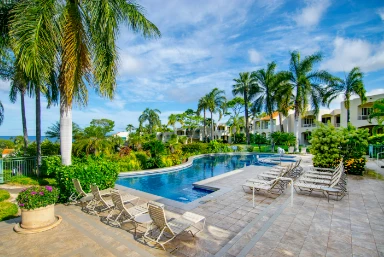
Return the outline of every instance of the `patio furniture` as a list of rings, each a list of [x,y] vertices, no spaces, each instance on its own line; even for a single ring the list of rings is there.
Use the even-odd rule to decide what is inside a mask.
[[[294,154],[294,146],[293,148],[292,146],[288,148],[288,152],[286,153],[290,154]]]
[[[144,235],[144,238],[150,241],[154,242],[158,244],[165,250],[165,244],[169,242],[179,235],[185,232],[189,232],[193,236],[194,236],[205,228],[205,217],[200,215],[188,212],[185,213],[180,217],[176,219],[167,220],[165,214],[164,206],[163,204],[152,201],[148,203],[148,210],[150,216],[153,221],[150,227]],[[198,229],[196,225],[201,222],[203,222],[202,228]],[[192,230],[198,230],[194,233]]]
[[[124,203],[125,203],[122,196],[119,192],[118,190],[113,190],[111,194],[112,202],[113,207],[107,216],[106,219],[109,223],[113,223],[117,224],[117,226],[121,227],[121,223],[132,221],[136,216],[141,215],[147,212],[148,212],[148,210],[147,203],[139,205],[135,205],[129,208],[126,207]],[[118,212],[116,218],[112,218],[114,214],[114,213]],[[131,198],[130,202],[136,198]],[[121,222],[118,220],[122,220]],[[124,200],[127,201],[127,199]]]
[[[69,198],[69,202],[76,203],[80,200],[82,202],[92,201],[93,197],[92,193],[85,193],[78,179],[74,178],[72,181],[74,185],[76,192],[72,193],[70,197]],[[111,188],[100,191],[101,196],[102,195],[109,195],[111,190]]]
[[[327,187],[323,187],[322,189],[324,194],[325,194],[328,200],[329,203],[330,195],[336,195],[336,200],[337,200],[340,200],[344,197],[345,193],[346,192],[342,192],[344,191],[336,188]],[[339,199],[339,195],[341,198]]]
[[[153,221],[148,213],[143,213],[145,214],[142,214],[135,216],[133,220],[135,223],[135,238],[137,235],[137,227],[141,225],[144,226],[145,226],[146,230],[145,231],[149,230],[150,226]]]

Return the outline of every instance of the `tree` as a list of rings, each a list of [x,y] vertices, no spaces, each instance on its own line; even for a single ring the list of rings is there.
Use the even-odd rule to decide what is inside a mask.
[[[60,123],[58,120],[57,122],[51,125],[45,133],[45,135],[49,138],[53,139],[54,138],[60,140]],[[74,139],[78,138],[82,132],[82,130],[79,125],[73,122],[72,125],[72,130],[73,128],[72,134]]]
[[[1,101],[0,102],[0,126],[3,122],[4,118],[4,108]]]
[[[258,86],[256,91],[254,92],[257,98],[254,103],[255,108],[260,112],[263,110],[269,115],[270,119],[270,133],[272,134],[274,130],[273,116],[273,112],[277,110],[279,100],[278,93],[281,89],[281,87],[285,87],[289,78],[289,72],[281,72],[275,73],[276,67],[276,62],[272,62],[267,65],[267,69],[261,69],[252,73],[251,76],[256,82]],[[272,137],[271,144],[271,148],[274,152],[274,141]]]
[[[249,72],[242,72],[244,73],[239,73],[239,78],[234,79],[232,80],[236,82],[237,83],[233,85],[233,89],[232,92],[234,96],[238,95],[242,95],[244,100],[245,120],[246,139],[248,146],[250,143],[249,129],[248,120],[248,105],[254,94],[257,89],[257,85],[253,77],[251,77]]]
[[[168,121],[167,126],[172,126],[174,131],[175,136],[177,133],[176,123],[179,122],[182,126],[183,124],[183,115],[181,114],[172,114],[168,117]]]
[[[294,96],[292,94],[292,89],[291,85],[287,84],[281,86],[276,94],[276,96],[279,100],[277,104],[277,110],[279,114],[280,132],[284,132],[284,128],[282,120],[282,116],[283,116],[287,117],[289,113],[288,113],[291,108],[292,110]]]
[[[209,104],[207,94],[199,99],[197,113],[201,113],[202,110],[203,112],[203,141],[205,142],[207,140],[206,125],[206,111],[209,107]]]
[[[187,109],[183,114],[184,121],[183,124],[184,124],[183,126],[186,130],[190,132],[190,141],[192,144],[193,140],[193,135],[198,127],[200,126],[202,119],[202,118],[198,116],[196,112],[191,109]]]
[[[130,135],[135,129],[135,128],[132,124],[128,124],[126,128],[126,130]]]
[[[245,124],[244,119],[244,117],[241,117],[238,113],[235,117],[235,115],[231,115],[228,121],[227,120],[227,125],[230,126],[230,131],[234,134],[234,138],[233,142],[236,142],[236,135],[240,133],[239,132],[241,129],[242,126],[243,128]]]
[[[327,92],[325,96],[325,101],[329,103],[336,98],[339,94],[343,94],[344,100],[344,105],[347,110],[347,123],[351,122],[350,121],[350,97],[354,94],[358,95],[361,99],[361,103],[364,104],[367,99],[365,95],[366,91],[363,82],[363,74],[358,67],[354,67],[343,80],[339,78],[335,79],[334,83],[330,84],[327,88]]]
[[[234,98],[227,102],[227,108],[231,108],[232,109],[233,117],[237,117],[239,114],[243,112],[244,107],[245,103],[244,104],[244,99],[240,97],[234,97]]]
[[[294,107],[295,112],[294,117],[296,142],[295,146],[297,153],[299,150],[299,118],[306,113],[308,104],[310,104],[313,110],[315,115],[317,115],[321,104],[325,104],[324,94],[325,96],[324,84],[330,84],[334,82],[335,78],[327,72],[323,70],[313,70],[313,66],[322,60],[322,56],[319,53],[307,56],[302,59],[298,51],[293,51],[291,55],[289,70],[290,74],[289,82],[292,86],[293,90],[295,90]]]
[[[219,90],[218,88],[214,88],[211,92],[208,93],[206,97],[207,97],[208,109],[210,111],[211,117],[211,141],[213,138],[213,113],[217,113],[219,114],[219,118],[220,120],[222,116],[226,109],[226,97],[223,95],[225,94],[224,90]]]
[[[117,59],[116,40],[120,26],[124,23],[135,32],[141,32],[144,37],[159,37],[160,33],[156,26],[146,19],[142,13],[143,9],[140,5],[127,1],[114,0],[98,1],[57,1],[25,0],[18,3],[13,12],[13,18],[11,22],[11,39],[15,54],[21,67],[28,76],[39,85],[48,82],[52,70],[58,67],[59,72],[61,144],[62,164],[71,165],[72,131],[72,104],[87,105],[87,85],[92,85],[101,96],[112,99],[116,88]]]
[[[143,111],[142,115],[139,116],[139,119],[140,127],[142,127],[143,123],[148,122],[149,129],[149,133],[152,134],[156,129],[156,128],[161,126],[161,123],[160,118],[158,114],[161,114],[160,110],[156,109],[151,109],[147,108]]]
[[[382,127],[383,127],[384,119],[384,98],[380,99],[379,99],[374,102],[372,108],[373,108],[373,112],[369,115],[369,121],[370,123],[372,119],[376,119],[378,125],[374,127],[372,131],[374,133],[372,134],[377,134],[377,130]]]

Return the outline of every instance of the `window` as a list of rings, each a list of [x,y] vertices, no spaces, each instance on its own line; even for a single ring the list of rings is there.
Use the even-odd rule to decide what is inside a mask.
[[[313,124],[314,123],[314,119],[312,118],[304,118],[303,120],[303,124]]]
[[[322,118],[322,123],[326,124],[331,121],[331,117],[326,117]]]
[[[336,123],[340,123],[340,116],[336,116]]]
[[[372,113],[373,109],[374,108],[361,108],[361,115],[370,115]]]

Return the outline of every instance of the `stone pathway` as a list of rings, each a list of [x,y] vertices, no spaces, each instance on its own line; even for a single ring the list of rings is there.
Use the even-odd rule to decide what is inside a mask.
[[[168,249],[178,248],[171,254],[161,250],[153,245],[144,243],[140,237],[135,239],[131,224],[127,223],[122,229],[109,226],[101,222],[99,217],[83,213],[78,206],[56,205],[56,213],[64,218],[59,227],[43,233],[31,235],[19,235],[12,231],[12,226],[20,220],[17,219],[0,223],[0,256],[172,256],[255,256],[384,256],[384,181],[369,177],[348,176],[348,186],[349,194],[340,201],[329,201],[319,194],[305,195],[294,194],[293,206],[291,206],[289,189],[279,197],[258,193],[255,198],[256,208],[252,208],[252,195],[243,191],[240,185],[248,178],[254,177],[268,167],[245,167],[243,172],[209,183],[210,186],[226,188],[225,193],[219,194],[211,200],[200,204],[189,210],[207,217],[207,225],[205,231],[193,237],[187,234],[181,236],[168,245]],[[166,205],[167,217],[174,217],[186,211],[176,206]],[[303,165],[307,166],[310,162],[310,157],[306,156]]]

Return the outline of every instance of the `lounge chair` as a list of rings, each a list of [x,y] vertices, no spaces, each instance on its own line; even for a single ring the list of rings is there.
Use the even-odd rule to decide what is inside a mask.
[[[244,188],[248,188],[254,192],[255,191],[264,191],[269,193],[276,194],[276,190],[278,194],[283,192],[283,187],[279,185],[280,180],[279,178],[275,178],[268,183],[257,183],[249,181],[242,185],[244,192],[246,192]]]
[[[165,244],[169,242],[179,235],[185,232],[189,232],[193,236],[203,230],[205,225],[205,217],[200,215],[188,212],[185,213],[180,217],[176,219],[167,220],[165,214],[164,205],[156,202],[150,201],[148,204],[148,211],[150,216],[153,221],[151,225],[144,234],[144,238],[149,240],[158,244],[165,250]],[[198,229],[195,225],[200,222],[204,222],[202,228],[203,229]],[[195,233],[191,229],[197,229]]]
[[[112,210],[110,212],[106,218],[107,222],[109,223],[113,223],[117,224],[117,226],[121,227],[121,223],[133,221],[133,219],[137,216],[145,213],[148,212],[148,208],[147,203],[146,203],[139,205],[132,206],[128,208],[126,206],[123,202],[123,199],[121,195],[118,190],[112,190],[111,195],[113,206]],[[117,216],[113,219],[115,213],[117,213]]]
[[[98,215],[98,213],[112,208],[113,207],[114,207],[113,203],[111,199],[104,199],[101,195],[99,189],[97,185],[91,185],[91,191],[94,197],[91,203],[88,208],[88,211],[97,215]],[[132,202],[135,200],[139,200],[139,197],[128,194],[124,194],[122,197],[122,202],[125,203],[131,202],[134,205]],[[101,209],[99,211],[95,210],[97,209]]]
[[[93,198],[93,194],[91,193],[85,193],[78,179],[74,178],[75,179],[72,179],[76,192],[72,193],[70,197],[69,198],[69,202],[75,203],[82,202],[87,202],[92,200]],[[109,195],[111,190],[111,188],[110,188],[108,189],[107,189],[100,191],[100,195],[104,196],[105,195]]]
[[[288,152],[286,153],[290,154],[294,154],[294,147],[289,147],[288,150]]]

